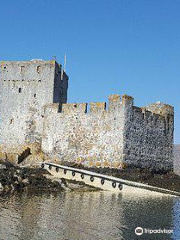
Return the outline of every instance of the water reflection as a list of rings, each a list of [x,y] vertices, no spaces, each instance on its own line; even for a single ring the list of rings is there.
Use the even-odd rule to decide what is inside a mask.
[[[40,194],[32,195],[28,194],[17,195],[5,198],[0,198],[0,240],[19,240],[38,239],[79,240],[99,239],[116,240],[125,239],[129,240],[138,239],[180,239],[180,199],[172,197],[144,197],[140,198],[136,196],[126,196],[119,194],[113,194],[109,192],[69,192],[56,195]],[[134,231],[137,226],[144,228],[155,229],[163,228],[175,230],[173,235],[161,234],[144,234],[140,236],[135,235]]]
[[[180,239],[180,199],[178,198],[174,198],[173,203],[173,226],[174,230],[173,235],[173,239],[178,240],[176,239]]]

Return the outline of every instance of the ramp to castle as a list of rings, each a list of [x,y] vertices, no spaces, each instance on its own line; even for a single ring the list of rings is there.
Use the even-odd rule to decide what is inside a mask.
[[[161,188],[156,187],[145,184],[140,183],[126,180],[118,178],[111,176],[101,174],[94,172],[76,168],[50,163],[42,162],[41,167],[47,170],[54,176],[58,178],[63,178],[69,180],[73,180],[79,182],[83,182],[88,185],[98,188],[102,190],[110,191],[119,193],[128,194],[150,195],[150,196],[154,195],[158,195],[162,196],[165,195],[169,195],[180,196],[180,193]]]

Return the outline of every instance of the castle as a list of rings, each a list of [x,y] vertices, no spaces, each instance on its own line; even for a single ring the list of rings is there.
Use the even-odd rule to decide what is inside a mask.
[[[172,169],[173,163],[173,142],[174,120],[174,110],[172,106],[158,102],[142,108],[134,106],[132,97],[125,95],[110,95],[109,98],[108,108],[105,102],[94,102],[90,103],[89,111],[86,103],[67,103],[68,77],[62,68],[62,66],[55,61],[32,60],[30,61],[1,61],[1,68],[0,93],[0,146],[15,146],[36,143],[40,143],[43,152],[51,158],[55,158],[66,161],[78,162],[90,166],[120,168],[127,165],[142,167],[150,167]]]

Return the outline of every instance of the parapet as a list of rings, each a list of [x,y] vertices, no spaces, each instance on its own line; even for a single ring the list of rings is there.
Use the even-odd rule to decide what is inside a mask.
[[[109,103],[118,102],[122,101],[121,100],[120,95],[118,94],[112,94],[114,95],[109,95]]]
[[[64,103],[66,104],[62,104],[61,112],[64,113],[68,113],[66,114],[73,113],[87,113],[87,103]]]
[[[153,113],[158,114],[163,116],[168,115],[174,115],[174,107],[173,107],[170,105],[159,102],[155,102],[157,103],[151,104],[149,105],[145,107],[145,108]]]
[[[52,74],[54,74],[53,71],[54,67],[56,70],[56,74],[60,74],[62,68],[63,67],[54,60],[51,60],[47,61],[39,59],[32,59],[34,60],[26,61],[2,61],[0,62],[1,70],[1,77],[3,81],[37,81],[48,78],[47,77],[47,71],[52,71]],[[65,72],[63,70],[63,79],[68,79],[68,78]]]
[[[164,124],[162,125],[166,128],[164,129],[169,129],[170,124],[172,124],[173,120],[174,109],[172,106],[165,104],[163,104],[158,102],[150,105],[146,107],[139,107],[133,106],[133,117],[135,117],[139,119],[140,121],[144,120],[146,123],[151,124],[155,126],[159,126],[159,124]]]
[[[132,96],[126,95],[122,95],[122,103],[124,106],[128,106],[132,107],[134,104],[134,98]]]
[[[122,108],[122,103],[121,96],[116,94],[117,95],[110,95],[109,98],[109,111],[112,112],[117,110],[118,109]]]
[[[90,112],[95,113],[100,112],[104,112],[106,109],[106,102],[91,102],[90,105]]]
[[[109,108],[110,112],[112,110],[117,110],[118,108],[125,107],[132,107],[133,105],[134,100],[131,96],[125,95],[119,95],[115,94],[117,95],[110,95],[109,98]]]
[[[162,121],[166,120],[166,116],[169,115],[174,115],[174,109],[172,106],[158,102],[145,107],[138,107],[134,106],[134,101],[133,97],[126,95],[119,95],[115,94],[117,95],[110,95],[109,98],[109,105],[107,110],[106,106],[106,102],[91,102],[90,105],[89,112],[88,109],[88,104],[86,103],[65,103],[61,104],[55,103],[46,105],[45,108],[45,113],[59,113],[59,114],[63,113],[68,115],[69,114],[88,114],[88,112],[96,114],[101,113],[106,113],[110,112],[114,113],[120,111],[124,111],[131,113],[133,112],[136,116],[137,114],[140,119],[146,119],[146,121]]]
[[[57,111],[56,112],[69,114],[84,113],[88,113],[87,110],[88,104],[86,103],[66,103],[62,104],[49,104],[45,106],[45,111],[48,112],[51,108],[51,112]],[[108,111],[111,112],[111,111],[114,112],[120,110],[120,111],[129,106],[133,106],[133,99],[131,96],[125,95],[110,95],[109,98],[109,102]],[[106,103],[107,102],[91,102],[90,105],[90,113],[98,113],[107,112]]]
[[[138,115],[138,117],[142,119],[146,119],[148,122],[150,118],[150,121],[153,121],[154,118],[155,122],[156,122],[158,118],[160,122],[161,120],[163,121],[165,120],[165,116],[158,113],[157,113],[150,111],[150,109],[145,108],[147,107],[141,107],[133,106],[133,108],[134,114]]]
[[[52,104],[48,104],[44,106],[44,111],[45,115],[47,115],[53,113],[58,113],[59,107],[59,103],[50,103]]]
[[[56,66],[54,65],[59,64],[54,60],[47,60],[37,59],[33,59],[29,61],[0,61],[1,69],[7,69],[8,66],[14,66],[12,65],[21,66],[19,67],[23,66],[34,65],[49,65]]]

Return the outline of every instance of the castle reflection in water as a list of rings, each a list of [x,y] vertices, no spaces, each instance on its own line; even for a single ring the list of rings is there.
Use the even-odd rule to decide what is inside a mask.
[[[140,239],[180,239],[180,199],[173,197],[150,197],[126,196],[119,194],[113,194],[109,192],[68,192],[55,195],[49,194],[28,194],[14,195],[10,197],[0,197],[0,239],[16,240],[41,239],[79,240],[100,239],[109,239],[113,240],[128,239],[138,239],[134,232],[136,227],[152,229],[171,229],[174,231],[173,235],[167,234],[143,234]]]

